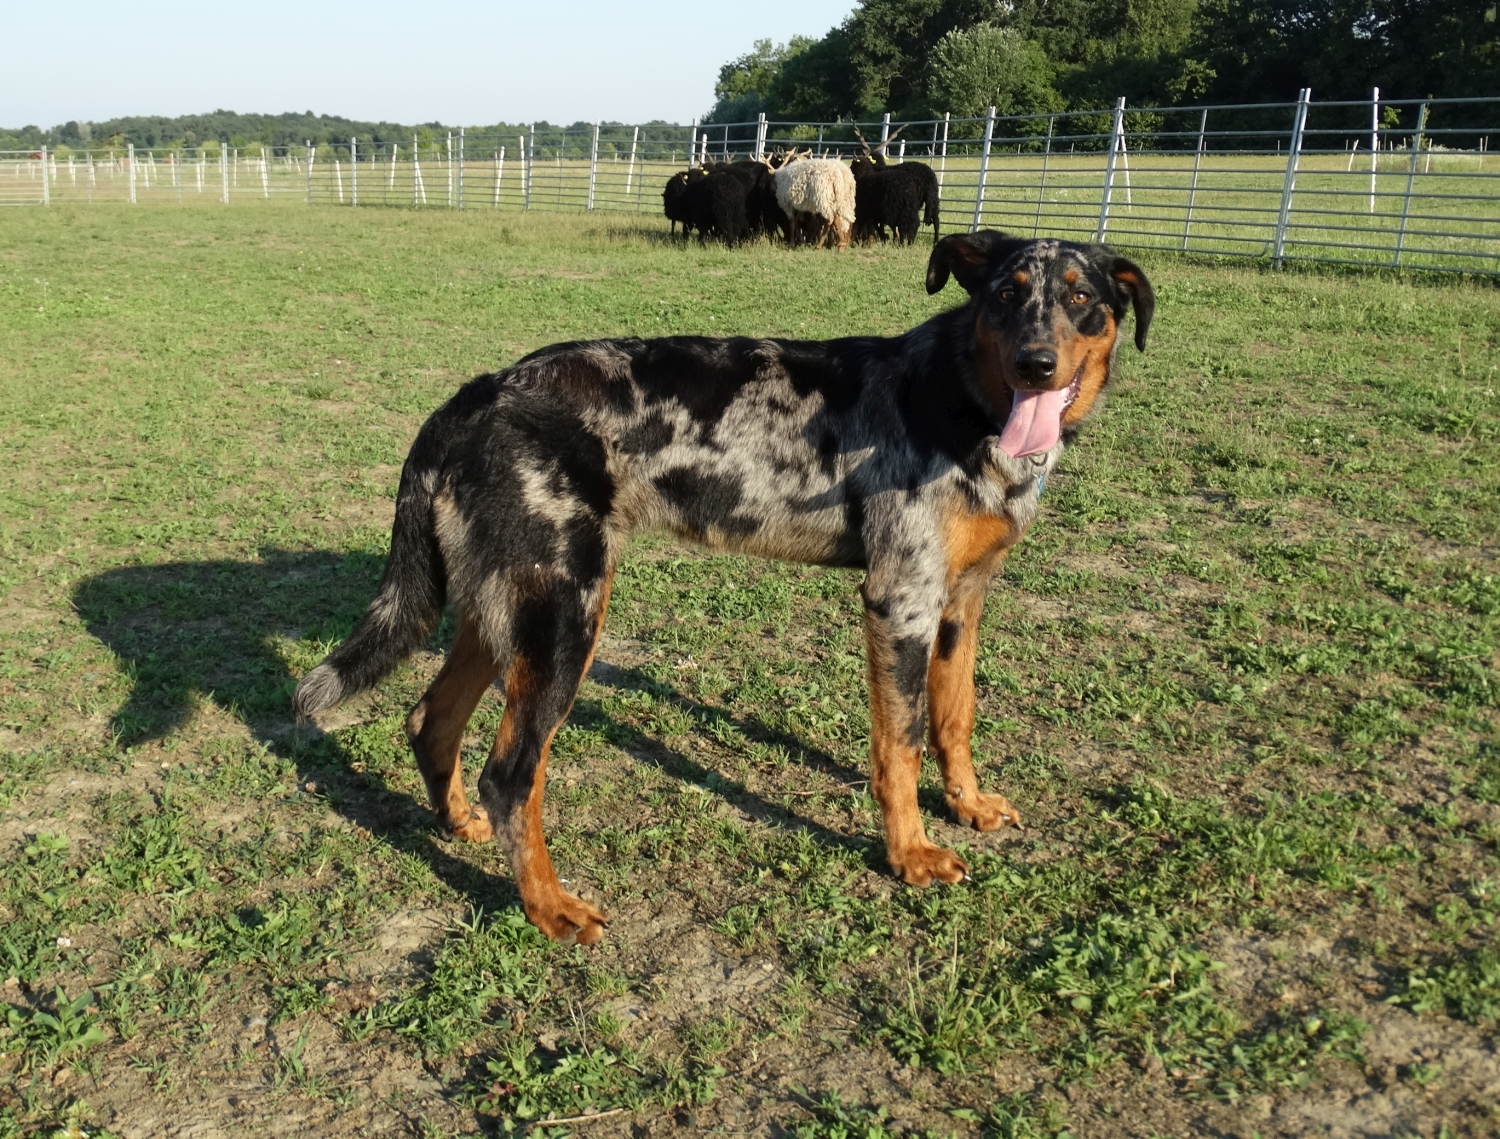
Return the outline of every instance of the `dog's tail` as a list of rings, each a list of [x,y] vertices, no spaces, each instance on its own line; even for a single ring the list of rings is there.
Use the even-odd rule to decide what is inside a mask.
[[[446,574],[434,527],[433,500],[441,464],[441,448],[430,421],[418,437],[404,466],[397,498],[390,551],[378,591],[352,633],[298,684],[292,702],[298,720],[337,704],[378,682],[382,677],[426,640],[440,617],[446,597]]]

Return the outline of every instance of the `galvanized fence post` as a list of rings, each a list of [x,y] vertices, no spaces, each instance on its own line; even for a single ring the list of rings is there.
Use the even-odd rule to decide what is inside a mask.
[[[457,176],[457,208],[462,210],[464,199],[465,144],[465,129],[461,125],[459,133]]]
[[[269,186],[269,155],[266,147],[261,147],[261,177],[263,192],[263,198],[270,199]],[[175,163],[174,165],[174,183],[175,181]]]
[[[1277,270],[1282,267],[1287,232],[1298,170],[1311,89],[1303,88],[1299,93],[1295,114],[1281,199],[1274,236],[1272,264]]]
[[[600,123],[596,122],[593,128],[587,201],[586,209],[591,212],[594,208],[596,192]]]
[[[1033,233],[1034,238],[1038,235],[1040,216],[1042,209],[1056,119],[1057,115],[1050,115],[1048,122],[1048,128],[1045,145],[1043,162],[1039,182],[1036,210],[1034,218]]]
[[[42,201],[44,207],[50,205],[50,174],[48,166],[48,157],[47,148],[44,144],[41,148]]]
[[[357,138],[351,136],[350,146],[351,168],[351,205],[357,207],[358,203],[358,194],[357,175],[358,163]]]
[[[768,128],[767,118],[764,112],[758,114],[755,156],[756,162],[763,161]]]
[[[137,199],[137,188],[135,154],[135,149],[133,143],[127,143],[128,202],[135,205]],[[45,184],[45,165],[44,167],[44,186]]]
[[[1187,205],[1181,251],[1187,251],[1204,150],[1208,109],[1204,108],[1201,115],[1193,173]]]
[[[223,204],[228,205],[230,200],[230,184],[228,163],[229,157],[229,148],[227,142],[223,142],[220,148],[221,192],[221,199]],[[132,201],[133,199],[133,173],[132,175]]]
[[[996,113],[996,107],[992,105],[988,107],[981,159],[971,231],[977,231],[981,222],[984,199]]]
[[[627,198],[631,192],[634,175],[634,168],[636,160],[639,137],[639,126],[635,126],[633,130],[632,142],[625,186],[625,194]]]
[[[881,150],[883,154],[888,143],[890,131],[891,116],[889,112],[886,112],[883,118],[881,140]]]
[[[310,205],[313,195],[313,173],[316,150],[312,143],[308,140],[306,145],[307,155],[306,186],[306,200]]]
[[[1371,127],[1370,146],[1371,158],[1370,167],[1369,212],[1374,215],[1376,207],[1376,188],[1379,146],[1379,109],[1380,87],[1373,87],[1371,105]]]
[[[452,132],[448,131],[446,138],[445,164],[447,179],[447,203],[450,210],[454,205],[454,180],[453,157],[453,141]]]
[[[1409,158],[1408,175],[1405,188],[1402,213],[1396,243],[1393,264],[1399,268],[1409,219],[1416,171],[1422,145],[1429,105],[1425,101],[1420,107],[1416,129],[1412,139]]]
[[[691,123],[689,137],[689,145],[687,157],[687,165],[690,167],[694,165],[696,156],[698,133],[698,119],[694,118]]]
[[[1116,163],[1123,135],[1123,117],[1126,100],[1123,96],[1118,99],[1114,112],[1113,123],[1109,143],[1101,202],[1100,216],[1094,237],[1094,242],[1103,242],[1107,230],[1112,193],[1115,177]]]

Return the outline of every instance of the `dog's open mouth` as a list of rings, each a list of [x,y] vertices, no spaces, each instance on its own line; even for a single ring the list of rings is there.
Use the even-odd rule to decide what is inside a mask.
[[[998,447],[1012,458],[1019,458],[1047,451],[1057,444],[1061,434],[1061,417],[1079,395],[1085,364],[1081,362],[1071,382],[1066,388],[1050,391],[1014,391],[1010,414],[999,438]]]

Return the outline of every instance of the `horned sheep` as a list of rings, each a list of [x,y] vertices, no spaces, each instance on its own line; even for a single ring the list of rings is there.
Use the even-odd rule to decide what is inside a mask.
[[[797,244],[799,226],[816,228],[815,245],[821,248],[831,231],[838,249],[846,249],[850,243],[855,216],[855,179],[850,169],[838,160],[802,158],[798,157],[780,167],[774,174],[777,202],[789,218],[788,243]]]

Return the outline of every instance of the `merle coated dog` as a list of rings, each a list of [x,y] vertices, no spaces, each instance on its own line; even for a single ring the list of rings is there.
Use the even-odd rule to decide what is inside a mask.
[[[407,731],[439,822],[462,840],[503,840],[528,918],[553,939],[591,944],[603,935],[604,914],[561,888],[542,834],[542,798],[550,743],[571,707],[604,621],[614,567],[632,530],[662,528],[711,548],[861,570],[871,707],[871,791],[883,810],[889,865],[907,883],[958,882],[968,869],[955,854],[928,841],[918,808],[917,783],[925,736],[939,760],[948,804],[958,819],[983,831],[1021,820],[1006,798],[979,791],[971,761],[976,634],[988,581],[1035,516],[1043,481],[1111,378],[1122,321],[1133,308],[1136,347],[1143,349],[1155,298],[1143,270],[1104,247],[983,232],[945,237],[931,252],[925,287],[936,294],[953,275],[970,299],[900,336],[809,341],[681,337],[580,342],[551,346],[468,383],[421,428],[402,471],[388,562],[379,590],[351,635],[299,683],[293,703],[304,718],[372,685],[428,637],[449,599],[459,622],[445,665],[407,720]],[[470,810],[458,757],[462,734],[484,691],[498,680],[506,697],[502,723],[478,783],[481,810]]]

